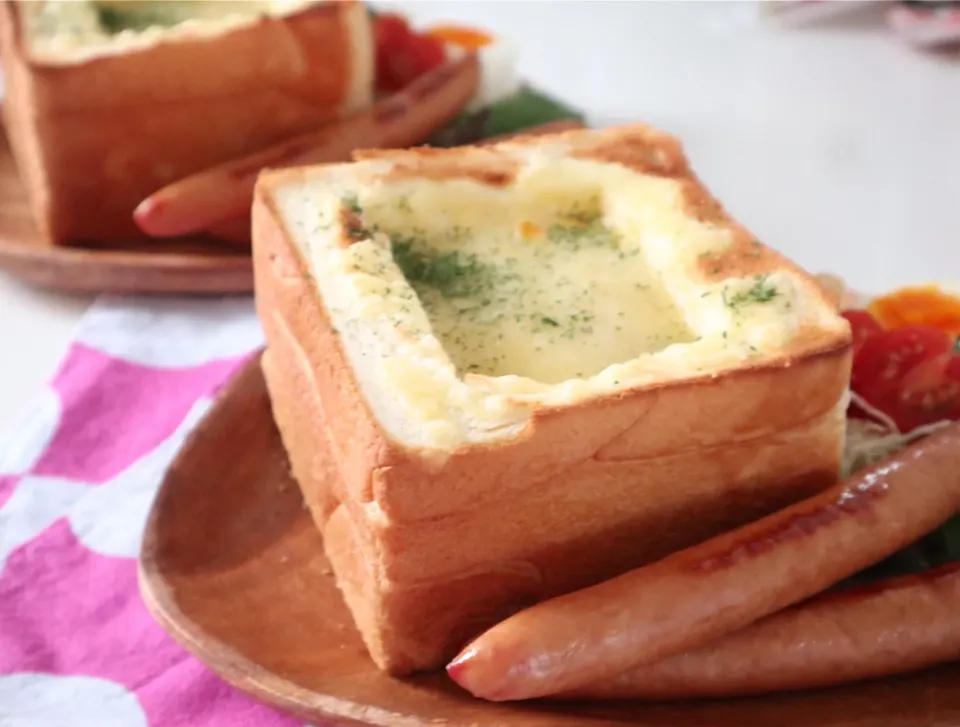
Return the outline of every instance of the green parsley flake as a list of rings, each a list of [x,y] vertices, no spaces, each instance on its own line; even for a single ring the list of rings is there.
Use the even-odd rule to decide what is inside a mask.
[[[391,240],[394,259],[403,274],[412,285],[434,288],[445,298],[462,298],[475,296],[488,287],[493,270],[492,266],[481,263],[474,254],[462,255],[459,250],[445,253],[423,252],[414,249],[415,239],[396,236]]]
[[[753,283],[748,289],[739,291],[729,296],[725,288],[723,295],[724,302],[729,308],[737,309],[752,304],[769,302],[779,295],[777,288],[769,281],[767,275],[756,275]]]

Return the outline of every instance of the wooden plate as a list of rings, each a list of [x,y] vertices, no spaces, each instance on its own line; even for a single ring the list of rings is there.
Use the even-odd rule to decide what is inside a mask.
[[[336,588],[316,530],[289,475],[287,460],[271,414],[258,356],[254,356],[230,384],[189,439],[168,472],[147,524],[140,564],[141,591],[148,608],[177,641],[234,686],[276,706],[312,720],[328,719],[340,724],[397,725],[445,725],[547,727],[637,724],[652,727],[728,726],[733,727],[873,727],[960,725],[960,664],[906,678],[787,696],[707,702],[575,706],[542,702],[516,705],[492,704],[474,700],[439,673],[398,681],[379,672],[369,659]]]
[[[132,243],[128,246],[66,247],[54,246],[40,235],[30,214],[25,194],[5,138],[0,132],[0,269],[27,282],[48,288],[76,292],[163,293],[245,293],[253,290],[252,264],[251,255],[231,249],[210,238]]]

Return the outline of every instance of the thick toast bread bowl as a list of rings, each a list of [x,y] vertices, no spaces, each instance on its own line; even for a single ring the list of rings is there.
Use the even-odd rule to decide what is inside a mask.
[[[211,21],[123,34],[100,44],[52,49],[35,46],[24,7],[40,5],[7,0],[0,2],[0,55],[6,79],[5,126],[39,229],[53,242],[144,239],[130,216],[138,203],[159,188],[199,170],[261,148],[310,129],[339,114],[365,107],[372,101],[373,46],[367,9],[360,1],[310,3],[287,14],[252,16],[221,26]]]
[[[759,242],[727,215],[693,175],[677,141],[646,127],[637,126],[513,141],[491,147],[366,153],[353,165],[327,165],[262,175],[253,208],[256,303],[268,341],[263,367],[278,427],[350,609],[376,663],[396,675],[439,666],[476,633],[520,606],[610,577],[811,494],[835,480],[841,461],[850,360],[850,330],[812,278]],[[496,308],[490,294],[506,296],[498,330],[514,344],[493,359],[457,340],[471,329],[470,294]],[[471,283],[440,301],[428,257],[461,261],[472,275],[518,255],[514,273],[483,289]],[[555,308],[542,315],[543,291],[557,291],[562,306],[575,300],[591,315],[591,325],[558,337],[560,318]],[[557,227],[572,197],[598,208],[571,228]],[[571,295],[560,296],[572,271],[584,271]],[[451,241],[443,235],[448,226],[478,228]],[[419,232],[420,256],[410,266],[411,230]],[[596,269],[609,270],[595,291],[589,286]],[[452,299],[458,315],[440,315]],[[512,299],[519,278],[526,293]],[[498,244],[483,242],[490,228]],[[590,367],[579,377],[568,367]]]

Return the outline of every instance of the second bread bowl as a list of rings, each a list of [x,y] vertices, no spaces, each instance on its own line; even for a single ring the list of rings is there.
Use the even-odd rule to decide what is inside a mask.
[[[245,154],[317,126],[332,117],[370,105],[373,91],[373,42],[367,10],[360,2],[89,2],[24,2],[5,0],[0,4],[0,51],[8,88],[3,118],[38,228],[53,242],[138,239],[144,237],[130,217],[137,204],[155,190],[203,168]]]

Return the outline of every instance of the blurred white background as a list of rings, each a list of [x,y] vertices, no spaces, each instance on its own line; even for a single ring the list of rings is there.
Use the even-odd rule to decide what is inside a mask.
[[[587,111],[595,124],[646,121],[682,136],[695,168],[737,217],[768,243],[815,271],[830,270],[844,275],[859,289],[878,292],[902,283],[933,280],[960,282],[960,56],[925,54],[908,48],[884,27],[881,15],[867,8],[838,20],[793,28],[779,28],[757,22],[755,4],[746,2],[473,1],[380,3],[409,12],[419,24],[450,20],[479,25],[517,44],[522,74],[540,87]],[[89,299],[31,291],[0,276],[0,339],[3,343],[3,374],[0,378],[0,425],[51,372],[72,326]]]

